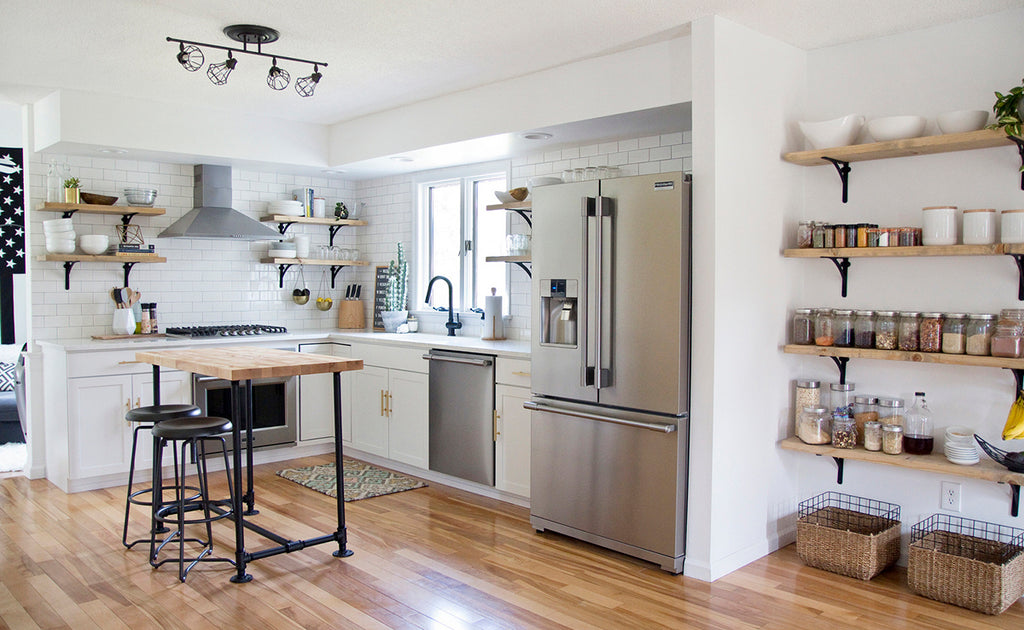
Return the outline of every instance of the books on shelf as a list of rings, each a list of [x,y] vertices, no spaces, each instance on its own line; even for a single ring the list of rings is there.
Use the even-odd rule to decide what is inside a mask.
[[[313,217],[313,209],[314,189],[310,187],[296,188],[292,192],[293,200],[302,202],[303,217]]]
[[[156,258],[155,245],[151,244],[147,245],[141,244],[126,244],[122,243],[117,245],[114,254],[118,256],[152,256]]]

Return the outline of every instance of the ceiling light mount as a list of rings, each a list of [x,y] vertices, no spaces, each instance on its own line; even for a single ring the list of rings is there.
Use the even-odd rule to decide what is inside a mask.
[[[303,59],[281,55],[262,53],[262,45],[276,42],[281,34],[273,28],[256,25],[239,24],[225,27],[223,31],[227,37],[242,44],[242,48],[232,47],[167,37],[166,41],[179,43],[179,50],[176,55],[177,62],[188,71],[197,71],[203,64],[205,60],[201,47],[227,51],[228,55],[227,61],[209,66],[207,76],[216,85],[226,84],[229,75],[237,63],[232,54],[236,52],[273,59],[266,83],[274,90],[283,90],[290,81],[290,73],[277,65],[278,59],[313,65],[313,73],[306,77],[302,77],[295,82],[296,92],[304,97],[312,96],[317,85],[322,77],[318,67],[327,67],[327,62]]]
[[[544,140],[552,138],[553,134],[545,132],[533,131],[531,132],[525,132],[521,134],[521,137],[528,140]]]

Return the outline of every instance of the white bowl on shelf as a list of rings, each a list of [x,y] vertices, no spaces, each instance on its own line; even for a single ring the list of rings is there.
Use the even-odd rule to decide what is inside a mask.
[[[92,255],[99,255],[105,253],[109,246],[110,237],[106,235],[90,234],[79,236],[79,246],[84,253]]]
[[[876,141],[881,142],[920,137],[923,133],[927,122],[923,116],[905,115],[907,116],[892,116],[873,119],[867,123],[868,132]]]
[[[270,258],[296,258],[296,249],[271,249],[267,251]]]
[[[936,120],[938,127],[943,134],[971,132],[983,129],[988,121],[989,113],[987,110],[956,110],[958,111],[945,112],[937,115]]]
[[[75,238],[67,239],[55,239],[47,238],[45,242],[45,247],[47,252],[55,254],[72,254],[75,250]]]
[[[71,218],[61,218],[57,219],[45,220],[42,223],[45,234],[50,235],[55,233],[73,231],[74,228],[73,223]]]
[[[538,176],[529,178],[528,182],[528,186],[531,190],[534,188],[543,186],[559,184],[563,183],[561,177],[553,176]]]
[[[501,203],[506,204],[514,202],[515,200],[508,192],[504,191],[495,191],[495,195]]]
[[[864,116],[851,114],[835,119],[818,122],[799,121],[798,125],[806,139],[813,149],[824,149],[851,145],[856,139],[864,123]]]

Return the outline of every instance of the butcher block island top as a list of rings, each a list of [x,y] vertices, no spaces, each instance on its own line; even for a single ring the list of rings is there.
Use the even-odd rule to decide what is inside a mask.
[[[364,365],[362,359],[349,359],[317,354],[256,347],[219,347],[176,350],[144,351],[136,353],[136,360],[162,367],[216,377],[232,381],[361,370]]]

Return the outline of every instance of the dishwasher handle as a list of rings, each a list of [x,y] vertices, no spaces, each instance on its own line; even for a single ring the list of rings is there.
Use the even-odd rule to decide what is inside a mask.
[[[492,364],[492,360],[488,359],[473,359],[457,357],[452,357],[444,355],[435,355],[427,353],[422,355],[422,358],[426,360],[447,362],[479,366],[489,366]]]
[[[590,413],[568,409],[553,407],[532,401],[525,401],[522,406],[528,410],[545,412],[622,425],[665,433],[671,433],[677,431],[677,426],[673,424],[642,422]]]

